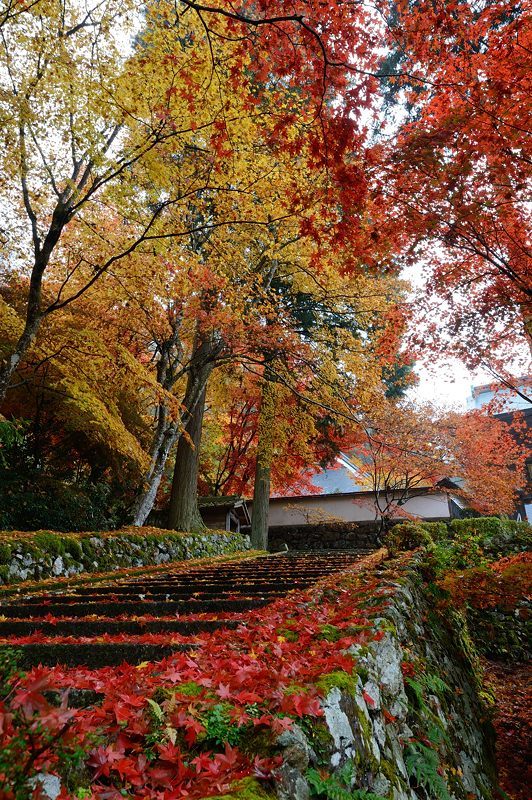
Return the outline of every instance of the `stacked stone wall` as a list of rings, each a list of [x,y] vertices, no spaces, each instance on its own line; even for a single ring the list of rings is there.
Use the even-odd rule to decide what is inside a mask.
[[[269,528],[269,550],[274,553],[286,549],[285,545],[291,550],[298,550],[371,549],[379,546],[378,540],[379,524],[372,522],[366,523],[333,523],[309,525],[277,526]]]
[[[217,556],[250,549],[250,541],[248,536],[230,532],[209,530],[204,532],[187,534],[152,528],[133,528],[109,533],[91,533],[73,534],[43,531],[27,533],[0,532],[0,585],[30,580],[38,580],[56,577],[69,577],[83,573],[95,573],[127,567],[139,567],[203,557]]]
[[[476,659],[459,615],[445,618],[435,611],[414,570],[408,570],[404,577],[390,579],[387,605],[374,619],[374,626],[381,631],[381,637],[366,646],[355,645],[350,649],[357,658],[356,675],[351,679],[342,672],[323,677],[329,689],[323,702],[324,718],[314,726],[297,725],[281,737],[280,742],[284,747],[284,762],[277,772],[275,790],[276,800],[308,800],[316,795],[316,780],[325,780],[333,796],[362,798],[367,791],[384,800],[475,800],[486,800],[493,796],[496,780],[489,712],[481,698],[481,686]]]

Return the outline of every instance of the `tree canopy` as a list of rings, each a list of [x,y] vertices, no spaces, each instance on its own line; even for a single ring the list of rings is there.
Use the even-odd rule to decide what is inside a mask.
[[[138,5],[122,0],[83,4],[45,0],[19,4],[9,1],[0,12],[0,119],[6,136],[1,158],[0,401],[7,420],[22,420],[35,472],[116,487],[124,516],[141,525],[168,486],[175,455],[188,442],[194,476],[206,490],[249,492],[260,445],[261,405],[274,384],[272,485],[285,492],[308,487],[309,470],[328,462],[380,416],[399,408],[415,357],[456,353],[470,366],[484,365],[512,385],[509,361],[530,337],[530,273],[526,223],[527,93],[525,6],[506,2],[437,4],[396,1],[366,4],[260,1],[247,8],[182,0]],[[473,435],[477,461],[492,432],[479,421]],[[405,275],[428,273],[413,301]]]

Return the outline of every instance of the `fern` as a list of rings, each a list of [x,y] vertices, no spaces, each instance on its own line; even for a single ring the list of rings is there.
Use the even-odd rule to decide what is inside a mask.
[[[417,706],[420,711],[424,711],[428,709],[427,708],[424,695],[425,691],[423,684],[412,678],[408,677],[405,680],[406,685],[411,689],[414,695]]]
[[[350,787],[354,779],[354,764],[349,760],[335,775],[330,775],[322,776],[315,768],[308,771],[306,776],[312,792],[312,796],[318,798],[323,798],[326,800],[386,800],[381,796],[367,791],[363,789],[351,789]]]
[[[450,745],[450,740],[448,735],[444,728],[440,719],[434,715],[432,720],[428,720],[427,724],[426,733],[427,738],[432,744],[437,745],[444,743]]]
[[[409,777],[415,780],[418,785],[423,788],[429,797],[438,800],[450,800],[450,795],[446,783],[438,771],[440,766],[438,753],[432,749],[418,742],[409,744],[406,750],[405,764]]]
[[[438,675],[428,673],[420,677],[420,681],[426,688],[426,689],[434,694],[441,695],[448,693],[451,691],[449,687]]]
[[[429,673],[417,675],[417,681],[409,677],[406,678],[406,684],[411,687],[415,695],[417,703],[420,709],[426,708],[425,697],[426,690],[437,695],[441,695],[452,692],[450,688],[439,676]]]

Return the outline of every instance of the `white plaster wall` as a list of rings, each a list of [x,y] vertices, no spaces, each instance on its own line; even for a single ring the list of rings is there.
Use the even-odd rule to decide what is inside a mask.
[[[302,498],[290,498],[274,499],[270,501],[268,520],[269,526],[315,524],[335,521],[340,522],[373,521],[377,516],[375,506],[372,498],[368,496],[358,498],[348,497],[334,497],[321,495]],[[412,498],[405,503],[403,507],[406,512],[425,518],[432,518],[436,517],[445,518],[449,516],[449,508],[446,494],[423,495]]]

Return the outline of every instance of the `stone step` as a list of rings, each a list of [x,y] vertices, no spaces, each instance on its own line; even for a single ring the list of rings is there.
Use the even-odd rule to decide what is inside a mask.
[[[238,563],[225,563],[215,567],[195,567],[190,570],[178,569],[172,570],[170,566],[168,570],[154,575],[134,577],[130,580],[143,580],[147,577],[151,580],[164,580],[167,576],[183,578],[195,578],[199,576],[209,576],[216,577],[220,575],[245,574],[257,575],[261,573],[271,575],[276,572],[294,572],[303,567],[307,572],[319,572],[330,569],[336,569],[358,560],[361,556],[369,554],[371,550],[355,551],[349,554],[336,557],[321,556],[310,553],[303,558],[281,555]]]
[[[56,616],[68,616],[85,617],[93,614],[107,616],[112,615],[129,614],[135,616],[141,616],[145,614],[155,615],[188,614],[202,612],[209,612],[242,611],[262,607],[269,602],[267,598],[259,599],[250,598],[234,600],[200,600],[151,602],[147,600],[137,601],[115,601],[88,603],[57,603],[42,605],[18,603],[12,603],[0,606],[0,616],[11,618],[45,617],[49,614]]]
[[[31,607],[43,605],[50,606],[54,605],[58,602],[62,604],[70,603],[117,602],[139,600],[151,602],[163,602],[167,600],[177,600],[184,601],[240,599],[248,598],[253,599],[260,597],[270,598],[274,599],[285,594],[294,587],[290,586],[285,589],[257,589],[248,591],[247,586],[242,589],[238,586],[222,590],[204,591],[198,587],[186,591],[170,589],[163,593],[161,592],[153,593],[148,590],[132,592],[118,593],[111,591],[107,593],[75,594],[69,594],[47,595],[43,597],[24,598],[23,604]]]
[[[193,641],[171,644],[173,636],[192,637],[204,631],[213,631],[225,627],[236,628],[245,622],[247,612],[264,606],[294,589],[305,589],[321,579],[349,568],[370,551],[333,552],[321,551],[317,553],[287,553],[203,567],[196,565],[188,571],[180,564],[155,574],[132,576],[117,573],[116,578],[94,583],[90,579],[78,586],[65,586],[63,591],[51,591],[48,584],[46,593],[7,598],[0,603],[0,636],[7,641],[12,638],[15,648],[22,651],[23,669],[41,663],[48,666],[59,664],[95,668],[127,662],[131,664],[161,659],[176,651],[194,647]],[[17,644],[16,639],[33,635],[47,637],[46,641]],[[208,618],[218,611],[225,619]],[[85,640],[95,636],[95,642]],[[61,642],[62,636],[71,640]]]
[[[213,581],[184,584],[180,582],[151,583],[110,586],[86,587],[65,590],[65,594],[54,593],[40,596],[56,598],[66,596],[67,591],[78,596],[87,596],[95,594],[120,596],[157,593],[158,594],[181,592],[191,595],[195,590],[210,594],[216,592],[225,594],[236,590],[240,593],[244,591],[249,592],[260,593],[274,589],[279,590],[289,591],[293,588],[304,588],[312,584],[313,579],[296,579],[292,580],[278,580],[274,582],[267,580],[257,582],[237,580],[233,583],[226,581],[217,583]],[[35,597],[35,602],[39,598]]]
[[[97,669],[101,667],[119,665],[125,662],[132,664],[138,664],[145,661],[154,661],[169,657],[172,653],[193,649],[193,645],[185,644],[178,644],[158,645],[133,642],[87,643],[55,643],[51,640],[47,643],[37,643],[16,645],[16,650],[21,652],[21,657],[19,663],[20,668],[26,670],[38,665],[51,666],[63,665],[70,667],[83,666],[93,669]],[[0,653],[12,645],[0,645]]]
[[[56,623],[41,619],[6,620],[0,621],[0,637],[19,636],[26,636],[39,632],[45,635],[79,636],[81,633],[85,636],[122,633],[131,634],[156,633],[179,633],[183,635],[193,635],[203,632],[216,630],[221,627],[236,628],[242,621],[221,619],[185,621],[175,618],[146,620],[138,619],[119,620],[115,619],[90,619],[76,618],[72,619],[62,617]]]

